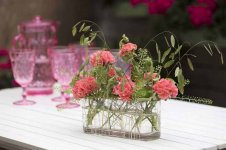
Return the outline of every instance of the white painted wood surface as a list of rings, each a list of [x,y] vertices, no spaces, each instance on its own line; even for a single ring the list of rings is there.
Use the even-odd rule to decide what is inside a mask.
[[[0,91],[0,147],[4,147],[13,150],[23,150],[27,149],[38,150],[42,149],[57,150],[128,150],[126,149],[135,150],[205,150],[214,150],[226,148],[226,109],[218,107],[182,102],[173,100],[163,101],[162,104],[162,133],[160,139],[152,141],[140,141],[109,137],[97,135],[92,135],[84,134],[82,128],[82,121],[81,108],[58,111],[55,107],[56,103],[49,100],[57,95],[29,97],[30,99],[34,100],[38,103],[33,106],[16,106],[12,105],[13,101],[20,99],[21,93],[21,88],[16,88],[14,89],[6,89]]]

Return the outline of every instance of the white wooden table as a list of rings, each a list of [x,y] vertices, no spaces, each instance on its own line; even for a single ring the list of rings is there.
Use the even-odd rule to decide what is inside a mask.
[[[160,139],[152,141],[142,141],[132,140],[95,135],[84,134],[82,130],[82,121],[81,108],[70,110],[57,111],[55,107],[56,103],[50,101],[50,98],[57,95],[46,96],[28,97],[31,99],[36,100],[37,104],[33,106],[16,106],[12,105],[12,102],[20,98],[21,90],[19,87],[14,89],[8,89],[0,91],[0,147],[6,148],[12,150],[24,150],[28,149],[37,150],[43,149],[60,150],[127,150],[199,150],[203,149],[214,150],[226,148],[226,109],[222,108],[171,100],[162,102],[162,133]]]

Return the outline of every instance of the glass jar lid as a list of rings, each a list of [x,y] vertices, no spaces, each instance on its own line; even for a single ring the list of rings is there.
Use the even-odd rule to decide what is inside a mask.
[[[38,26],[38,28],[51,26],[52,25],[55,23],[52,21],[43,20],[41,16],[35,16],[35,18],[31,21],[25,22],[19,25],[24,27],[27,28],[37,28]]]

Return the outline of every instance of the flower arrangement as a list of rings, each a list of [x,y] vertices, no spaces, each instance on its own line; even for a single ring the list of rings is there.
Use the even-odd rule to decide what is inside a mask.
[[[220,31],[225,31],[224,27],[226,23],[224,17],[225,19],[226,13],[225,15],[226,6],[225,8],[226,1],[224,0],[182,0],[184,1],[178,0],[130,0],[131,5],[136,6],[142,4],[146,5],[148,9],[148,13],[152,15],[161,15],[166,17],[168,19],[164,19],[164,23],[175,26],[175,24],[176,24],[182,28],[191,28],[208,27],[208,29],[212,28],[212,29]]]
[[[181,61],[186,57],[188,66],[191,70],[195,70],[192,61],[196,56],[190,52],[196,45],[183,52],[183,45],[178,43],[174,35],[169,32],[164,32],[159,34],[153,38],[142,48],[131,42],[127,36],[124,34],[119,42],[119,50],[118,55],[130,66],[127,70],[117,67],[115,64],[117,60],[113,55],[110,48],[108,46],[103,33],[98,25],[90,21],[82,21],[73,26],[72,31],[73,35],[81,34],[80,43],[83,45],[89,46],[93,40],[97,38],[103,41],[103,48],[93,53],[89,56],[84,64],[76,75],[71,83],[71,90],[75,99],[83,101],[83,115],[84,121],[83,128],[86,133],[96,133],[129,138],[146,140],[160,138],[160,101],[176,98],[179,92],[182,94],[184,93],[184,88],[190,81],[184,77]],[[221,57],[222,64],[223,60],[222,53],[214,43],[210,41],[203,41],[202,43],[206,51],[212,56],[213,54],[213,50],[216,50]],[[167,46],[166,50],[162,53],[160,49],[163,43],[160,44],[156,39],[159,35],[163,37]],[[156,59],[153,55],[146,47],[151,43],[155,45]]]

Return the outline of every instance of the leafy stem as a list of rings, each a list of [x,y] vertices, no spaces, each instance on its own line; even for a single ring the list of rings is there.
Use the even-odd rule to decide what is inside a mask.
[[[219,54],[221,57],[221,63],[223,64],[224,62],[222,54],[221,50],[220,52],[219,50],[215,43],[216,42],[205,40],[206,41],[202,41],[194,45],[187,50],[181,57],[179,56],[178,55],[178,60],[174,65],[170,71],[167,76],[169,76],[178,64],[180,64],[180,63],[184,57],[189,56],[196,57],[195,55],[191,54],[188,53],[195,48],[197,46],[203,43],[208,43],[209,46],[208,49],[204,44],[204,47],[210,55],[211,57],[213,54],[213,52],[211,46],[209,44],[210,43],[214,45],[216,50],[217,50]]]
[[[93,40],[97,37],[103,42],[105,48],[106,48],[110,49],[106,41],[105,34],[104,36],[103,30],[99,25],[92,21],[88,20],[84,20],[80,21],[72,27],[72,34],[74,37],[77,33],[82,33],[82,36],[80,38],[80,44],[84,45],[88,45],[89,46]],[[94,27],[93,26],[97,27],[97,31],[93,31],[93,28],[90,27]],[[85,25],[87,24],[92,24],[90,25]],[[80,24],[80,29],[79,27]]]
[[[168,33],[169,34],[174,36],[175,37],[176,37],[172,32],[168,31],[164,31],[160,33],[155,36],[148,41],[147,44],[143,47],[145,48],[151,43],[149,42],[153,42],[153,41],[157,43],[154,39],[160,36],[161,35]],[[166,38],[165,39],[166,41],[168,46],[170,46]],[[176,41],[177,42],[178,42],[177,38]]]

